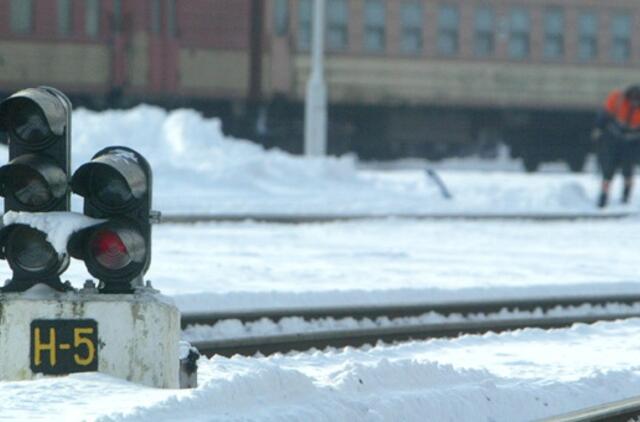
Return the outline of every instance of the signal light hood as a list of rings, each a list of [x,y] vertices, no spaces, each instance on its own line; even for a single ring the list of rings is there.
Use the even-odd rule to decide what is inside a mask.
[[[13,277],[10,283],[2,288],[2,292],[12,292],[23,291],[32,286],[39,283],[44,283],[57,290],[63,291],[69,288],[61,283],[59,276],[69,266],[69,256],[65,254],[59,255],[53,246],[47,239],[46,233],[24,224],[13,224],[0,229],[0,257],[7,260],[13,272]]]
[[[91,193],[90,182],[93,174],[102,168],[106,173],[110,173],[113,178],[121,178],[125,183],[133,197],[138,200],[144,197],[147,192],[148,183],[146,169],[149,169],[149,165],[143,157],[132,149],[125,147],[108,147],[95,154],[90,162],[83,165],[78,168],[72,178],[72,191],[84,197],[88,197]]]
[[[57,136],[61,136],[64,132],[67,121],[64,99],[60,98],[54,91],[43,86],[38,88],[30,88],[19,91],[14,94],[0,103],[0,126],[8,132],[11,128],[11,123],[9,119],[11,116],[10,110],[13,108],[18,108],[27,103],[35,104],[41,111],[52,133]]]
[[[0,168],[0,195],[6,197],[10,195],[20,202],[27,208],[33,208],[33,211],[42,211],[46,209],[66,194],[68,189],[67,176],[63,170],[52,160],[46,157],[33,154],[25,154],[13,160]],[[16,192],[11,188],[26,175],[40,180],[52,196],[48,204],[39,204],[32,207],[15,197]],[[22,177],[18,177],[15,173],[24,172]]]

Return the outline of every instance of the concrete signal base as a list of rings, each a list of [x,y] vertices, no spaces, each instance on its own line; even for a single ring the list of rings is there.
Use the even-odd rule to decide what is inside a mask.
[[[140,293],[119,295],[90,292],[57,293],[44,286],[37,286],[28,292],[0,294],[0,381],[27,380],[43,375],[62,375],[75,372],[96,371],[133,382],[157,388],[179,388],[179,356],[180,318],[178,309],[167,299],[151,289]]]

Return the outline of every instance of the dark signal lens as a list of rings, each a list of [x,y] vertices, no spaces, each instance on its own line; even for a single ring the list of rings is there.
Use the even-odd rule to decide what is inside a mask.
[[[44,116],[40,108],[30,101],[21,103],[10,116],[10,120],[13,132],[24,142],[28,144],[38,144],[50,137],[51,132]]]
[[[103,167],[99,167],[94,170],[91,175],[90,190],[96,199],[104,205],[110,208],[117,208],[126,205],[133,197],[131,190],[124,179],[116,172]]]
[[[92,255],[99,264],[105,268],[111,270],[116,270],[124,268],[132,262],[126,246],[117,233],[109,230],[100,230],[93,235],[90,242],[90,250]]]
[[[34,229],[21,227],[13,230],[9,244],[11,245],[11,255],[9,258],[23,270],[34,273],[43,271],[55,264],[58,259],[57,253],[47,241],[45,235],[41,232]]]
[[[41,177],[33,172],[22,169],[19,167],[14,170],[10,180],[11,190],[16,200],[22,204],[31,207],[40,207],[48,203],[52,200],[52,194],[49,187]]]

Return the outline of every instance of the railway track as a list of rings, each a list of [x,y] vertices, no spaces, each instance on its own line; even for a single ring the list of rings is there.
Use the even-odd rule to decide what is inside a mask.
[[[374,344],[380,341],[389,343],[394,342],[432,338],[455,337],[465,334],[480,334],[490,332],[502,332],[525,328],[540,328],[547,329],[568,327],[576,323],[593,323],[598,321],[622,319],[632,317],[640,317],[639,314],[612,314],[604,316],[523,319],[490,321],[474,321],[462,323],[422,324],[403,327],[384,327],[367,329],[347,330],[333,330],[329,331],[246,338],[240,338],[206,341],[200,341],[192,343],[201,353],[209,357],[214,355],[231,356],[238,354],[248,356],[258,353],[265,355],[331,347],[358,347],[368,344]]]
[[[539,328],[546,329],[567,327],[577,323],[590,323],[634,317],[640,317],[640,313],[621,312],[595,315],[582,313],[574,316],[535,316],[524,318],[470,320],[439,323],[428,323],[385,326],[361,329],[342,329],[289,334],[224,339],[192,342],[204,355],[211,356],[215,354],[226,356],[237,354],[250,356],[260,352],[264,355],[329,347],[360,346],[380,341],[393,342],[415,339],[454,337],[464,334],[479,334],[489,332],[501,332],[525,328]],[[464,315],[490,314],[502,311],[547,311],[557,308],[569,308],[583,305],[602,306],[613,304],[629,305],[640,302],[640,295],[611,295],[607,296],[591,296],[500,301],[468,302],[365,307],[345,308],[314,308],[244,312],[191,313],[182,316],[183,329],[191,325],[212,325],[223,320],[236,319],[245,323],[265,318],[276,321],[288,317],[300,317],[306,320],[329,318],[337,319],[349,317],[356,319],[398,318],[416,316],[434,312],[445,316],[457,314]]]
[[[406,214],[391,213],[387,214],[359,214],[345,215],[323,214],[294,215],[253,213],[241,214],[163,214],[159,223],[188,224],[202,222],[234,222],[251,221],[282,224],[300,224],[345,221],[389,219],[442,220],[486,220],[490,221],[523,220],[547,222],[554,221],[561,221],[617,219],[630,217],[638,214],[633,212],[594,212],[580,213],[511,213],[507,214],[477,213],[438,213],[420,214],[416,213]]]
[[[640,415],[640,397],[636,396],[628,399],[606,403],[565,414],[543,419],[537,422],[626,422],[636,420]]]

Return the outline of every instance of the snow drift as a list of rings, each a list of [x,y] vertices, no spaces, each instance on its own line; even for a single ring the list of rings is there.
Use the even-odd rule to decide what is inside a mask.
[[[481,178],[444,170],[442,176],[455,196],[452,201],[445,200],[434,183],[426,177],[423,169],[401,172],[359,171],[355,156],[316,158],[295,156],[276,149],[266,150],[258,144],[224,136],[219,119],[206,119],[194,111],[185,109],[168,112],[156,107],[143,105],[126,111],[93,112],[81,109],[73,113],[73,168],[78,167],[100,149],[109,145],[125,145],[137,150],[147,157],[154,169],[155,183],[154,197],[156,208],[168,213],[334,213],[339,214],[354,213],[471,212],[493,212],[576,211],[593,210],[594,189],[597,184],[592,175],[548,174],[535,177],[511,171],[484,174]],[[482,169],[487,170],[487,163],[483,161]]]

